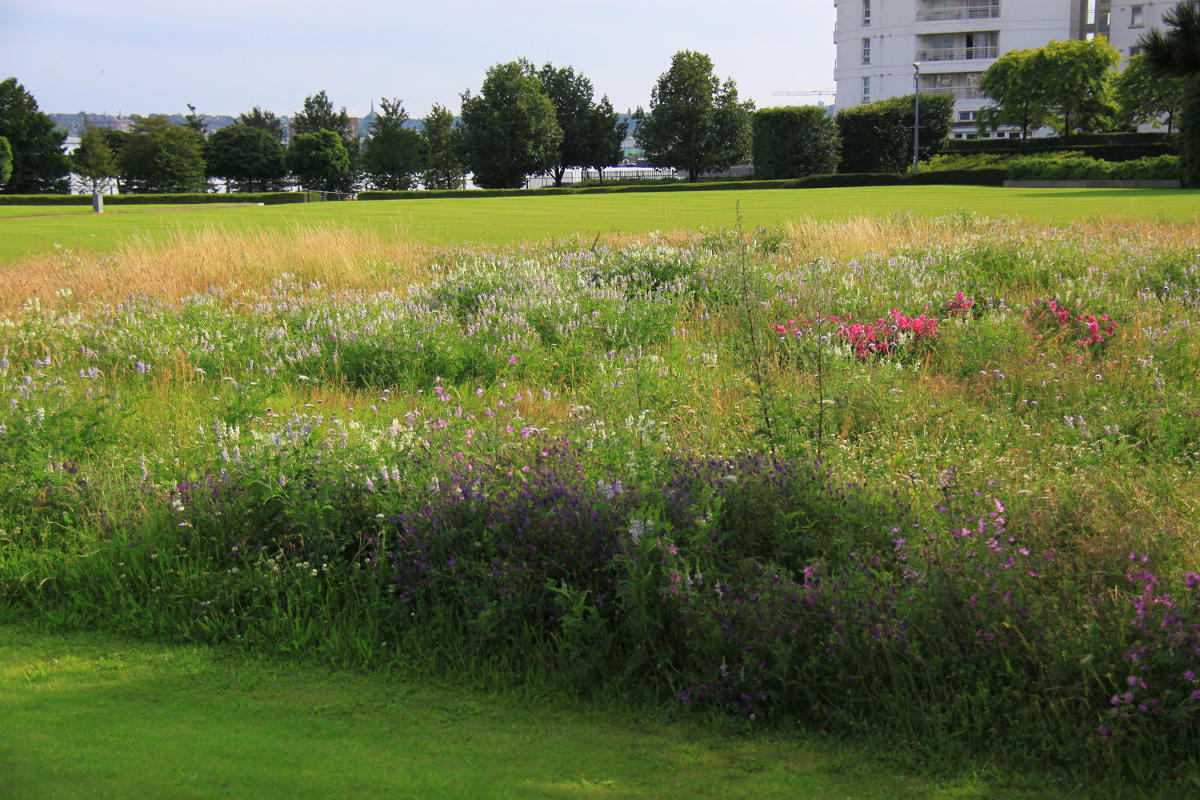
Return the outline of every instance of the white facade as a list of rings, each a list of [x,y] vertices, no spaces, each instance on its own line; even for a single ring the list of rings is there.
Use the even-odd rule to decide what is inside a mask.
[[[1161,23],[1161,16],[1176,2],[1113,3],[1109,0],[835,0],[836,18],[834,37],[836,48],[835,77],[838,107],[848,107],[871,101],[914,93],[914,63],[919,64],[919,92],[929,94],[952,94],[956,99],[953,138],[974,138],[977,134],[976,114],[987,102],[977,89],[982,73],[1008,50],[1040,48],[1052,40],[1085,39],[1104,34],[1127,59],[1140,34]],[[1020,135],[1014,130],[1001,130],[994,135],[1003,137]]]
[[[1176,5],[1179,0],[1161,1],[1156,2],[1126,2],[1112,3],[1107,22],[1109,42],[1119,50],[1124,60],[1138,54],[1137,41],[1141,36],[1152,28],[1163,28],[1162,16]]]

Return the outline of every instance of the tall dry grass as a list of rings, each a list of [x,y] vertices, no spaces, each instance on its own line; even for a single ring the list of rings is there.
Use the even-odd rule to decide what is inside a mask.
[[[285,272],[306,281],[318,281],[333,290],[386,288],[397,290],[427,280],[430,248],[422,242],[386,236],[374,231],[327,226],[300,226],[286,230],[233,231],[217,228],[175,232],[163,241],[139,234],[120,242],[115,252],[104,254],[87,252],[49,253],[28,257],[0,269],[0,314],[19,310],[28,299],[37,298],[44,308],[63,304],[68,295],[72,300],[110,302],[141,292],[170,301],[217,286],[239,290],[262,291]]]

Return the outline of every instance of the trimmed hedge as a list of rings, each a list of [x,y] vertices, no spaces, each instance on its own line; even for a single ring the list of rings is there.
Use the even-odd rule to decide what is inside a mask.
[[[823,188],[910,184],[1002,185],[1007,172],[1002,169],[978,169],[974,170],[949,170],[919,174],[915,176],[898,173],[845,173],[813,175],[798,179],[776,180],[744,180],[691,183],[681,182],[668,184],[649,182],[645,185],[628,185],[576,188],[569,187],[532,189],[428,191],[363,191],[358,194],[359,200],[427,199],[452,197],[467,198],[544,195],[725,190]]]
[[[1181,178],[1180,157],[1171,155],[1120,162],[1105,161],[1087,157],[1052,158],[1030,157],[1015,158],[1008,162],[1008,177],[1015,180],[1173,180]]]
[[[825,174],[836,171],[840,161],[840,141],[836,122],[822,108],[814,106],[791,106],[758,110],[753,117],[753,160],[756,175],[762,179],[785,178],[797,178],[814,174]]]
[[[948,154],[975,154],[982,153],[1008,155],[1031,155],[1069,150],[1079,152],[1092,158],[1107,161],[1130,161],[1148,157],[1178,154],[1178,136],[1173,135],[1150,133],[1142,134],[1075,135],[1065,140],[1060,137],[1053,137],[1023,140],[951,140],[944,151]]]
[[[268,192],[264,193],[200,193],[104,195],[104,205],[137,204],[199,204],[222,203],[258,203],[273,204],[306,202],[309,196],[307,192]],[[74,194],[68,195],[54,194],[12,195],[0,195],[0,205],[91,205],[92,199],[91,194]]]

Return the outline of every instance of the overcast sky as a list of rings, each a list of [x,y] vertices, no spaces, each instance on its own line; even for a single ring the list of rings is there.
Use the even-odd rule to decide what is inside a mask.
[[[596,0],[423,0],[71,0],[0,0],[0,80],[12,75],[32,93],[45,113],[183,113],[190,102],[202,113],[236,115],[257,105],[281,115],[299,110],[305,97],[324,89],[335,105],[361,117],[380,96],[402,98],[411,117],[423,117],[436,102],[458,112],[463,90],[477,92],[489,66],[523,57],[539,64],[571,65],[592,80],[597,96],[607,93],[617,111],[648,104],[651,87],[679,49],[699,50],[712,57],[718,77],[735,79],[741,96],[762,106],[813,103],[819,98],[774,96],[776,90],[832,90],[834,5],[832,0]]]

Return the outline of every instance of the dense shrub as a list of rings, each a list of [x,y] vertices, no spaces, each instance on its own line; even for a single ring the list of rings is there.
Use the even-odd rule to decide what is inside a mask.
[[[842,147],[841,172],[901,172],[912,162],[915,96],[908,95],[839,110],[836,119]],[[942,151],[947,143],[953,117],[954,98],[948,95],[922,95],[920,102],[920,132],[919,150],[921,159],[927,159]]]
[[[808,106],[763,109],[755,112],[753,119],[753,161],[756,177],[766,179],[802,177],[813,174],[824,174],[836,172],[840,158],[840,147],[836,122],[821,107]]]
[[[1009,178],[1016,180],[1177,180],[1180,176],[1180,159],[1176,156],[1161,156],[1122,162],[1109,162],[1082,156],[1067,155],[1047,158],[1028,156],[1014,158],[1008,161]]]

